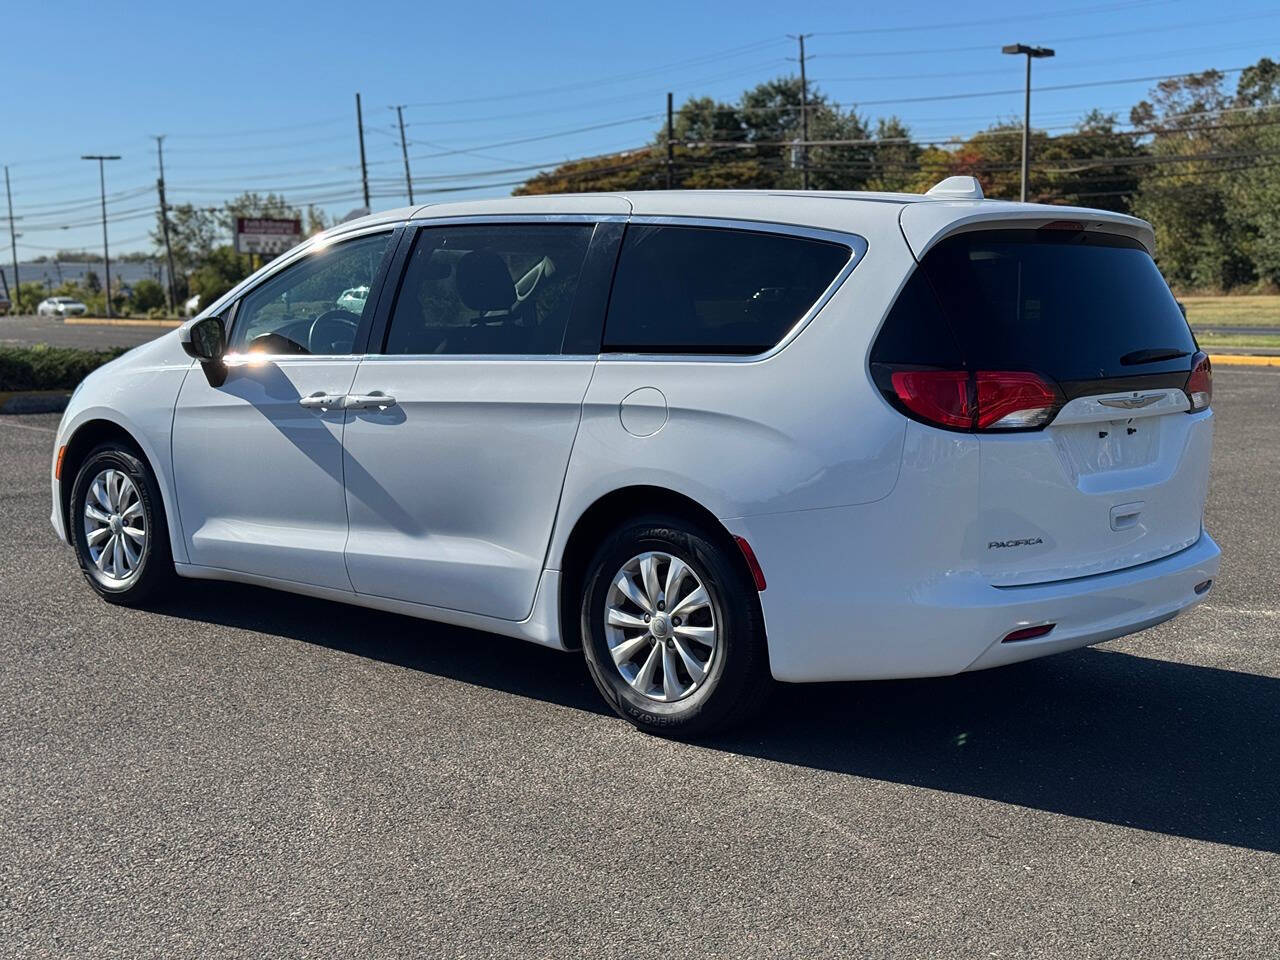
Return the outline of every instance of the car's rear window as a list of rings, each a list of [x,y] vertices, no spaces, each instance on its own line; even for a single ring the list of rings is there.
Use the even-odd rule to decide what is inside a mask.
[[[724,354],[756,354],[774,347],[815,304],[850,259],[851,247],[821,240],[744,230],[660,225],[635,225],[628,227],[620,255],[606,322],[604,342],[605,352]]]
[[[928,253],[894,306],[873,351],[872,361],[946,366],[954,364],[985,370],[1032,370],[1062,381],[1081,381],[1187,371],[1196,346],[1187,323],[1151,256],[1137,241],[1113,235],[1062,230],[1005,230],[963,233],[944,240]]]

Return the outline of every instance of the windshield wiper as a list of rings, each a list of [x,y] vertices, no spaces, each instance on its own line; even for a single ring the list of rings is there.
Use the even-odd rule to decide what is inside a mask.
[[[1138,365],[1176,359],[1189,356],[1191,352],[1171,347],[1138,349],[1120,357],[1120,365]]]

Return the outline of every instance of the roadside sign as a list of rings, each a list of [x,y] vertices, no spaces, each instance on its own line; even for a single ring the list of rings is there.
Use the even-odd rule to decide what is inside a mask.
[[[300,219],[282,219],[238,217],[236,221],[235,248],[238,253],[254,253],[274,256],[286,251],[299,243],[302,238],[302,227]]]

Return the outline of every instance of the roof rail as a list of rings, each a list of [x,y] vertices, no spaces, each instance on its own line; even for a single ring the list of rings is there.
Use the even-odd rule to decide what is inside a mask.
[[[983,199],[984,195],[980,183],[976,177],[970,176],[952,176],[944,179],[932,187],[926,192],[926,196],[931,196],[958,199]]]

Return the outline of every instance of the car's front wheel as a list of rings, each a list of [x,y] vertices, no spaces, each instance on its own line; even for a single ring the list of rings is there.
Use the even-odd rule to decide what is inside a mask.
[[[635,519],[619,527],[603,542],[588,565],[582,599],[581,624],[585,658],[596,686],[619,715],[644,730],[678,736],[700,735],[738,723],[759,710],[771,689],[764,630],[757,593],[743,561],[715,534],[680,518],[657,515]]]
[[[73,484],[70,506],[71,534],[79,564],[90,585],[107,601],[127,606],[143,603],[173,576],[173,564],[165,515],[157,483],[148,466],[126,447],[109,443],[94,449],[82,463]]]

